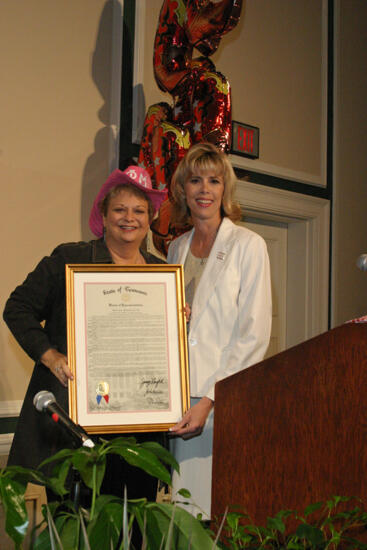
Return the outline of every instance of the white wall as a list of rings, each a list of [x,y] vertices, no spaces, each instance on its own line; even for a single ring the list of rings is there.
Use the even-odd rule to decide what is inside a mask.
[[[44,255],[49,253],[58,243],[89,238],[87,219],[90,204],[113,163],[114,151],[113,127],[117,122],[118,109],[110,86],[117,74],[112,65],[118,56],[113,48],[114,21],[121,24],[121,7],[118,2],[99,0],[64,0],[60,2],[45,0],[3,0],[0,5],[0,54],[2,64],[0,95],[0,175],[3,211],[1,218],[0,245],[3,256],[0,301],[1,311],[8,295]],[[0,402],[23,399],[31,368],[31,363],[13,340],[6,326],[0,323]]]
[[[3,0],[0,5],[0,53],[2,64],[2,78],[0,92],[0,176],[3,210],[0,235],[3,258],[0,299],[1,309],[10,292],[26,275],[40,258],[61,242],[90,238],[87,222],[90,205],[101,183],[115,162],[119,70],[118,45],[120,37],[121,7],[117,0],[66,0],[54,3],[44,0]],[[320,1],[246,0],[240,25],[223,40],[215,59],[218,69],[232,79],[235,117],[266,129],[261,153],[269,163],[307,172],[317,178],[320,174],[320,133],[317,133],[317,150],[310,138],[312,125],[320,129],[319,113],[322,85],[318,72],[316,89],[307,77],[303,87],[297,81],[291,91],[292,110],[310,111],[306,137],[296,149],[286,147],[287,143],[294,146],[294,126],[282,116],[287,112],[287,103],[278,99],[287,76],[289,88],[295,59],[305,75],[320,68]],[[336,35],[338,49],[336,78],[335,191],[333,258],[333,323],[337,324],[367,311],[367,275],[355,269],[355,260],[360,253],[367,252],[367,219],[366,152],[367,42],[366,29],[367,3],[363,0],[337,0],[336,5],[339,24]],[[24,395],[32,365],[14,341],[5,325],[0,326],[0,403],[21,400]],[[149,0],[146,4],[144,25],[144,93],[147,106],[162,98],[153,79],[152,62],[153,42],[161,0]],[[258,66],[262,56],[268,68],[269,54],[276,46],[282,56],[273,55],[273,70],[262,71]],[[277,141],[271,133],[275,128],[274,120],[283,120],[282,141]],[[300,37],[293,31],[302,19],[304,23]],[[307,36],[314,36],[313,49],[307,43]],[[242,36],[247,42],[246,50],[239,44]]]

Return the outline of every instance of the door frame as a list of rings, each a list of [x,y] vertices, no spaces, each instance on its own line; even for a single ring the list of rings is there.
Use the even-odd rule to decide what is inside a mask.
[[[330,216],[330,202],[326,199],[265,186],[246,181],[237,180],[236,197],[241,206],[244,216],[256,217],[261,220],[286,223],[288,227],[287,297],[286,319],[287,333],[286,339],[287,347],[290,347],[328,330],[329,304],[329,238]]]

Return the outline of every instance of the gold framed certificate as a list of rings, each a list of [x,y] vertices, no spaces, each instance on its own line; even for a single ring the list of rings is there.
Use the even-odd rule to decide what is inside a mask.
[[[189,386],[183,272],[182,265],[156,264],[122,266],[111,264],[67,264],[66,269],[66,283],[68,360],[74,379],[69,385],[69,413],[74,422],[81,425],[88,433],[112,433],[166,431],[180,419],[189,407]]]

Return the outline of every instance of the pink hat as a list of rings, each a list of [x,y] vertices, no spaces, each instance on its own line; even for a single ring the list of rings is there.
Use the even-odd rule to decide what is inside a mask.
[[[90,230],[98,237],[103,237],[103,218],[100,209],[100,204],[111,189],[119,185],[127,184],[131,184],[145,192],[152,202],[155,214],[157,212],[161,204],[165,199],[167,195],[166,190],[161,191],[152,188],[152,183],[149,175],[146,170],[138,166],[130,166],[123,171],[117,169],[112,172],[102,186],[97,196],[94,201],[91,211],[89,221]]]

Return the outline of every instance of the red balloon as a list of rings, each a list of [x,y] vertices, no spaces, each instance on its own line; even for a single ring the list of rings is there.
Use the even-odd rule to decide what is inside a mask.
[[[159,88],[171,94],[174,104],[160,103],[150,107],[146,116],[139,156],[139,164],[147,169],[156,188],[169,190],[172,176],[179,162],[191,145],[201,141],[209,141],[225,152],[229,151],[231,140],[231,95],[229,82],[216,68],[208,56],[215,52],[222,36],[234,28],[238,22],[243,0],[164,0],[161,10],[154,45],[154,74]],[[168,198],[160,209],[160,214],[153,227],[155,245],[161,252],[166,253],[170,241],[180,233],[170,222],[170,203]],[[192,58],[194,46],[204,57]]]

